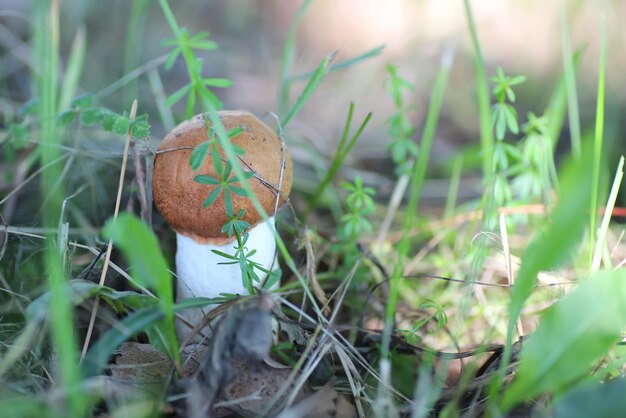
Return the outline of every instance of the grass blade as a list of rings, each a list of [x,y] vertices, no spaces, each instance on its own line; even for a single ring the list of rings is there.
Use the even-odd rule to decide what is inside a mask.
[[[351,66],[371,58],[375,57],[379,55],[384,51],[385,45],[379,45],[364,53],[352,58],[346,60],[340,61],[333,65],[329,72],[333,72],[338,70],[345,69]],[[289,80],[292,82],[301,81],[309,79],[314,73],[314,71],[309,71],[309,72],[291,77]]]
[[[59,102],[59,109],[63,110],[68,108],[72,100],[76,95],[78,85],[84,64],[84,61],[86,49],[86,40],[85,29],[82,25],[78,30],[72,44],[65,73],[63,79],[61,95]]]
[[[553,151],[556,147],[559,139],[559,135],[562,130],[566,114],[568,110],[573,108],[578,109],[578,104],[575,92],[575,79],[574,82],[574,93],[571,93],[573,87],[569,86],[566,77],[565,70],[564,70],[550,99],[549,103],[544,112],[548,117],[548,121],[547,134],[551,141]],[[579,66],[582,53],[582,49],[578,49],[571,58],[573,65],[573,73],[572,77],[575,77]],[[572,122],[571,118],[572,110],[569,110],[570,120],[569,119],[570,133],[572,130]],[[569,101],[573,98],[573,102]]]
[[[294,62],[296,36],[297,30],[304,16],[312,3],[312,0],[304,0],[290,26],[286,38],[280,68],[280,82],[279,105],[279,114],[282,115],[286,113],[289,100],[289,93],[292,80],[288,77]]]
[[[336,53],[332,53],[327,55],[318,66],[313,75],[296,101],[281,123],[283,130],[308,100],[328,73],[333,59]]]
[[[566,13],[566,5],[564,0],[560,0],[560,18],[561,36],[562,52],[564,71],[564,79],[566,90],[568,109],[570,133],[570,137],[572,152],[575,158],[580,158],[581,148],[581,136],[579,112],[577,91],[575,75],[577,62],[577,56],[572,56],[569,31]]]
[[[603,145],[604,113],[605,91],[605,72],[606,50],[606,38],[603,17],[601,27],[601,45],[599,65],[598,88],[597,97],[596,118],[593,157],[592,176],[592,188],[589,225],[589,264],[591,268],[593,257],[593,253],[595,245],[596,233],[596,225],[598,214],[598,208],[600,181],[600,175]]]
[[[605,246],[605,240],[612,214],[623,177],[624,158],[623,155],[620,159],[608,200],[605,208],[605,212],[603,216],[602,223],[600,227],[592,262],[591,269],[593,271],[599,270],[602,251]]]
[[[154,68],[148,71],[148,80],[153,94],[160,118],[166,131],[172,130],[176,125],[174,117],[170,108],[164,105],[167,98],[158,70]]]

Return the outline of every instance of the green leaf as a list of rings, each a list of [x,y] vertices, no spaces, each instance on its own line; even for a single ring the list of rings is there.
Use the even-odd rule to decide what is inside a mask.
[[[190,163],[191,169],[195,171],[199,169],[203,164],[209,149],[209,141],[205,141],[195,147],[191,154],[190,159]],[[197,180],[198,175],[195,181],[201,183],[203,182]],[[205,184],[212,184],[210,183],[202,183]]]
[[[224,165],[222,161],[221,156],[215,143],[213,141],[211,149],[211,158],[213,163],[213,167],[214,167],[218,175],[221,179],[227,178],[228,177],[223,175],[224,169]]]
[[[150,126],[147,121],[143,120],[135,119],[131,124],[131,134],[133,138],[140,139],[144,139],[148,137],[150,132]]]
[[[19,115],[23,117],[28,116],[33,116],[39,113],[40,102],[39,98],[31,98],[19,108]]]
[[[130,120],[124,116],[120,116],[118,115],[113,125],[112,131],[117,134],[120,135],[125,135],[128,131],[128,129],[130,125]]]
[[[230,254],[217,250],[213,249],[212,252],[218,255],[227,259],[234,260],[238,260],[237,258]]]
[[[562,394],[575,382],[586,376],[592,365],[608,352],[617,341],[626,325],[626,306],[623,302],[626,298],[626,273],[623,269],[614,271],[598,273],[587,279],[568,295],[543,313],[538,327],[523,348],[517,377],[504,395],[503,406],[506,410],[520,402],[528,400],[545,391],[555,395]]]
[[[191,89],[191,84],[187,84],[175,92],[170,96],[166,99],[165,104],[166,107],[170,107],[179,102]]]
[[[521,76],[516,76],[509,79],[508,85],[511,86],[517,85],[522,83],[525,82],[526,78],[525,76],[519,75]]]
[[[282,276],[282,272],[280,268],[277,268],[269,273],[267,277],[263,286],[264,289],[270,289],[276,284],[277,284],[279,280]]]
[[[504,108],[505,112],[504,113],[506,117],[506,121],[508,128],[511,133],[516,134],[519,132],[519,128],[517,120],[517,113],[514,107],[510,105],[505,105],[506,107]]]
[[[237,195],[244,197],[248,196],[247,191],[241,187],[231,186],[230,185],[229,190],[232,192]]]
[[[71,105],[73,107],[75,107],[81,109],[85,109],[90,108],[93,104],[94,100],[94,96],[91,94],[86,94],[78,96],[72,100]]]
[[[224,190],[224,201],[226,212],[228,216],[232,216],[233,212],[232,201],[230,191],[227,187]]]
[[[92,108],[87,108],[81,111],[80,116],[80,120],[82,124],[88,126],[97,124],[101,122],[103,117],[103,111],[99,108],[94,107]]]
[[[207,197],[203,203],[203,207],[207,207],[214,203],[217,198],[218,198],[219,194],[222,190],[222,186],[219,186]]]
[[[57,117],[57,123],[61,126],[66,126],[68,125],[75,120],[77,115],[78,115],[78,112],[74,110],[67,110],[63,112]]]
[[[170,46],[168,47],[173,47],[178,45],[178,41],[176,38],[172,37],[173,38],[166,38],[162,39],[161,44],[161,46],[165,47]]]
[[[254,173],[248,171],[244,171],[243,174],[244,178],[247,180],[253,177],[254,175]],[[236,177],[234,176],[227,180],[228,185],[229,184],[234,184],[239,183],[239,179]]]
[[[101,126],[104,130],[109,132],[113,132],[115,124],[120,116],[113,113],[107,112],[102,112],[102,116],[100,122]]]
[[[201,184],[212,185],[218,185],[222,182],[220,180],[206,175],[198,175],[194,177],[194,181]]]
[[[220,174],[222,179],[225,180],[229,178],[232,171],[232,165],[229,160],[228,162],[227,160],[226,165],[224,171],[224,172]]]
[[[234,84],[231,80],[222,78],[204,78],[203,81],[204,85],[209,87],[226,88],[230,87]]]
[[[207,50],[213,50],[217,49],[217,45],[215,42],[211,41],[202,41],[200,42],[194,42],[193,45],[192,45],[194,49]]]
[[[192,49],[209,50],[213,50],[217,49],[217,45],[215,42],[208,40],[210,34],[207,32],[201,32],[194,35],[189,38],[189,44]]]
[[[232,139],[242,133],[244,130],[241,126],[237,126],[227,131],[227,135],[229,139]],[[243,152],[242,153],[236,152],[238,155],[242,155],[245,151],[239,147],[236,147]]]
[[[183,310],[194,308],[202,308],[208,305],[215,304],[221,304],[228,300],[223,297],[212,298],[198,297],[188,298],[182,300],[177,303],[174,307],[175,312],[179,312]]]
[[[216,95],[210,90],[203,85],[198,91],[201,98],[208,101],[212,104],[215,109],[222,109],[223,105],[222,103]]]
[[[22,123],[13,123],[9,125],[9,131],[10,135],[13,139],[15,146],[21,146],[25,145],[27,141],[29,136],[29,132],[27,127]]]
[[[168,55],[164,64],[164,66],[166,70],[170,70],[174,65],[176,60],[180,54],[181,52],[180,48],[174,48]]]
[[[502,109],[499,109],[499,115],[497,119],[496,128],[496,135],[497,139],[501,140],[505,138],[504,137],[506,130],[506,118]]]
[[[515,102],[516,98],[516,96],[514,92],[511,88],[507,88],[505,91],[508,99],[511,103]]]

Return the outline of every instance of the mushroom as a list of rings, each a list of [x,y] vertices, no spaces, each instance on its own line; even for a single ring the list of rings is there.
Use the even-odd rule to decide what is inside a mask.
[[[194,172],[189,162],[194,148],[209,139],[207,124],[203,115],[197,115],[191,119],[179,124],[160,143],[154,162],[153,193],[155,205],[166,221],[176,232],[177,242],[176,263],[177,277],[177,301],[191,297],[219,297],[222,293],[239,294],[249,294],[243,284],[240,264],[220,264],[231,261],[213,251],[234,255],[238,244],[235,235],[230,237],[221,229],[230,218],[225,208],[224,193],[220,193],[210,205],[203,207],[204,200],[219,186],[200,183],[194,180],[199,175],[219,178],[211,156],[207,155],[199,169]],[[247,111],[219,111],[218,115],[226,131],[239,127],[243,130],[231,139],[231,143],[246,152],[239,157],[240,169],[253,174],[247,183],[270,218],[265,222],[254,206],[250,198],[231,193],[232,213],[237,214],[243,209],[245,213],[241,219],[249,223],[248,238],[245,245],[249,251],[256,250],[251,259],[269,271],[276,263],[276,244],[273,232],[275,209],[286,200],[291,188],[292,178],[292,162],[286,147],[271,128]],[[192,324],[197,324],[212,307],[202,309],[192,309],[182,312],[183,317]],[[217,147],[225,166],[226,157],[221,147]],[[178,324],[179,335],[185,335],[185,330]]]

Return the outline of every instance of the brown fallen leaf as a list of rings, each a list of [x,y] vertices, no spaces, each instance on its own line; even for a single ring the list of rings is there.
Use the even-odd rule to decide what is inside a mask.
[[[134,386],[146,389],[157,389],[162,387],[172,372],[172,362],[166,355],[151,345],[132,342],[125,342],[115,352],[111,363],[107,368],[113,381],[130,384]]]
[[[216,416],[221,416],[228,410],[250,415],[257,416],[265,411],[274,397],[288,380],[293,369],[275,368],[264,362],[254,363],[248,360],[235,360],[234,364],[237,371],[237,376],[234,381],[227,386],[216,404]],[[294,389],[293,380],[289,389],[277,400],[275,410],[281,407]],[[297,401],[302,400],[313,392],[308,386],[304,386],[295,397]]]

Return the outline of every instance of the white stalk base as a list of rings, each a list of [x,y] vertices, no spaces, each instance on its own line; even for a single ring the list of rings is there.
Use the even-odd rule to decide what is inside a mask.
[[[177,242],[176,265],[178,279],[177,284],[177,303],[186,298],[199,297],[215,298],[224,293],[245,295],[249,294],[242,284],[241,270],[238,264],[218,264],[218,263],[231,261],[211,251],[217,250],[234,256],[237,241],[222,246],[207,244],[198,244],[193,239],[177,234]],[[256,252],[250,259],[269,270],[278,268],[275,239],[272,231],[274,224],[274,216],[266,222],[260,223],[249,231],[249,236],[246,246],[249,252],[256,248]],[[210,305],[200,309],[189,309],[181,312],[182,316],[194,326],[209,312],[218,305]],[[182,321],[177,321],[177,329],[179,338],[183,338],[191,330]],[[262,272],[257,270],[257,274],[263,280]]]

